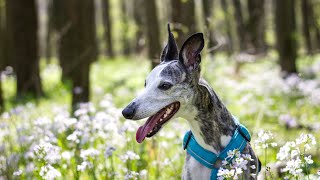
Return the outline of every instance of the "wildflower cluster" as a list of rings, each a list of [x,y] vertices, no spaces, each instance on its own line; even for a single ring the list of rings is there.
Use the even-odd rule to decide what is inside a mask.
[[[241,154],[239,150],[237,149],[233,150],[228,151],[228,155],[222,162],[222,166],[219,168],[218,173],[217,175],[219,180],[228,179],[241,179],[243,172],[249,168],[252,169],[256,169],[256,166],[254,165],[248,166],[252,160],[253,161],[255,160],[253,159],[252,159],[250,154]],[[251,174],[252,177],[254,177],[257,175],[255,174]]]
[[[268,131],[260,130],[258,133],[258,137],[255,141],[256,148],[261,148],[266,149],[270,146],[271,147],[276,147],[277,145],[278,144],[273,141],[274,137],[270,130]]]
[[[287,173],[287,178],[292,177],[297,178],[303,176],[305,172],[309,177],[309,165],[313,164],[313,161],[311,155],[306,154],[308,150],[310,150],[312,146],[314,146],[316,143],[315,137],[311,134],[301,134],[299,138],[298,138],[294,141],[286,142],[284,146],[281,147],[279,153],[277,154],[277,158],[280,162],[284,162],[286,165],[286,167],[282,169],[282,173],[283,172]]]

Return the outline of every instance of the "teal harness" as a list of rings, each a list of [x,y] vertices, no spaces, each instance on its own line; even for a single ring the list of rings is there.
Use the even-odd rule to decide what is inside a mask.
[[[214,166],[216,162],[218,159],[223,160],[228,156],[227,153],[230,150],[238,149],[241,153],[246,146],[247,142],[250,142],[251,138],[251,136],[249,132],[246,127],[241,124],[238,124],[230,142],[220,154],[216,154],[201,147],[197,142],[191,131],[191,130],[186,133],[183,140],[183,144],[184,150],[187,149],[187,152],[200,163],[210,169],[212,169],[210,178],[211,180],[215,180],[217,179],[217,175],[219,168],[215,168]]]

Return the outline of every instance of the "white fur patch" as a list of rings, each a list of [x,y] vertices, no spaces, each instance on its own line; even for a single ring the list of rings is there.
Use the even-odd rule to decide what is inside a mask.
[[[197,180],[195,179],[204,180],[209,180],[211,175],[211,169],[208,168],[199,163],[197,160],[192,157],[191,156],[189,160],[185,162],[185,164],[183,172],[183,179],[192,179]],[[188,178],[188,173],[191,176],[189,177]]]
[[[228,145],[232,137],[230,136],[228,136],[222,135],[220,139],[221,143],[222,146],[225,147]]]
[[[197,122],[193,119],[189,120],[188,120],[191,130],[198,144],[202,147],[217,154],[218,154],[218,151],[211,146],[205,143],[205,142],[201,134],[201,132],[200,127],[198,122]]]

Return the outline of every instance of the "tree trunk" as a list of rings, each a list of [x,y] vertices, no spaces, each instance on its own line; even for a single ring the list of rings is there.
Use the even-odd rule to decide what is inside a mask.
[[[5,66],[6,57],[5,54],[6,50],[5,52],[5,17],[4,8],[1,4],[5,3],[2,1],[4,0],[0,0],[0,114],[3,111],[4,107],[3,95],[2,86],[2,82],[1,73]]]
[[[48,5],[47,12],[48,10],[47,16],[48,14],[47,23],[46,41],[45,57],[48,62],[52,57],[53,56],[52,53],[53,47],[52,36],[54,31],[53,27],[54,29],[53,23],[53,19],[52,19],[54,14],[53,13],[53,7],[52,5],[54,0],[48,0]]]
[[[135,34],[135,52],[139,54],[140,54],[145,46],[145,40],[143,30],[144,26],[143,11],[141,11],[141,7],[143,7],[143,0],[135,0],[134,7],[134,20],[137,27],[137,30]]]
[[[313,51],[317,50],[316,49],[320,50],[320,32],[319,23],[318,21],[319,17],[315,17],[320,14],[316,13],[315,15],[314,8],[315,10],[317,6],[314,6],[313,4],[314,2],[310,0],[308,1],[307,2],[308,10],[309,28],[311,38],[311,46]]]
[[[129,14],[128,12],[127,5],[128,1],[126,0],[121,0],[121,12],[122,10],[121,16],[122,38],[121,43],[122,41],[123,54],[127,56],[130,55],[131,51],[131,44],[128,36],[129,30],[129,22],[128,18]]]
[[[304,37],[307,54],[312,54],[312,46],[311,41],[310,28],[311,24],[309,15],[310,7],[309,0],[302,0],[301,2],[302,20],[303,35]]]
[[[234,16],[235,16],[238,38],[239,47],[240,51],[244,51],[248,49],[248,45],[247,36],[246,30],[245,23],[242,12],[242,6],[240,0],[233,0],[234,12]]]
[[[233,48],[234,44],[233,37],[231,29],[232,29],[229,10],[228,5],[228,1],[224,0],[221,0],[221,5],[224,12],[225,30],[226,28],[227,38],[227,51],[229,55],[232,54],[234,47]]]
[[[183,43],[188,37],[196,32],[196,25],[195,4],[194,0],[171,0],[171,21],[173,24],[172,32],[173,31],[175,32],[175,36],[178,47],[181,47]]]
[[[209,41],[208,40],[208,45],[209,49],[212,48],[214,48],[217,44],[217,43],[214,37],[213,28],[212,18],[213,6],[213,0],[202,0],[204,15],[204,20],[206,27],[206,31],[207,37]],[[210,52],[212,55],[214,51],[210,51]]]
[[[285,77],[290,74],[297,72],[296,64],[297,50],[297,34],[296,30],[295,9],[295,0],[275,0],[275,17],[276,33],[277,45],[277,49],[279,56],[279,63],[282,71]]]
[[[8,33],[10,41],[10,47],[12,54],[9,55],[12,59],[14,66],[13,66],[17,76],[17,97],[21,97],[26,94],[31,94],[37,97],[41,96],[43,94],[39,72],[38,37],[37,33],[38,27],[37,10],[35,0],[26,1],[16,0],[6,0],[7,19],[7,23],[10,30]]]
[[[111,9],[109,0],[102,0],[102,4],[103,8],[102,7],[104,29],[104,36],[106,44],[107,50],[107,55],[110,57],[114,57],[114,53],[112,39],[112,30],[111,13]]]
[[[253,53],[261,53],[266,51],[265,34],[265,21],[264,0],[258,0],[260,1],[254,0],[248,0],[248,9],[249,17],[247,26],[247,30],[249,31],[250,47],[249,48],[253,50]]]
[[[154,68],[159,62],[160,57],[160,53],[162,49],[160,44],[160,40],[159,35],[160,37],[159,26],[159,21],[157,15],[157,8],[155,2],[155,0],[144,0],[145,7],[146,21],[147,42],[148,52],[148,56],[149,58],[152,62],[152,68]]]
[[[61,0],[54,0],[54,12],[59,13],[55,18],[55,24],[59,32],[59,59],[63,72],[64,79],[70,79],[72,83],[72,106],[74,110],[80,102],[89,102],[89,76],[90,64],[97,58],[97,52],[96,33],[94,11],[94,2],[91,0],[84,0],[80,2],[76,0],[71,0],[67,1]]]

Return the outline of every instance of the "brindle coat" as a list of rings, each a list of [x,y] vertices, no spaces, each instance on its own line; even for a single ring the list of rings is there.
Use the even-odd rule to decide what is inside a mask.
[[[137,120],[151,116],[164,107],[176,101],[180,101],[180,108],[174,117],[182,117],[187,120],[190,125],[191,130],[197,141],[202,147],[217,154],[219,154],[229,142],[236,128],[236,124],[231,114],[222,103],[216,94],[206,81],[200,77],[200,66],[201,58],[200,53],[204,46],[204,41],[202,33],[194,34],[186,40],[179,53],[173,35],[170,31],[170,27],[168,26],[169,37],[167,46],[165,47],[161,56],[161,63],[151,71],[147,77],[144,91],[127,106],[126,110],[130,109],[132,113],[131,119]],[[187,180],[191,179],[195,180],[206,179],[210,179],[211,170],[201,164],[187,153],[182,178]],[[258,168],[258,160],[249,142],[242,153],[250,154],[254,161],[248,163],[248,167],[244,174],[244,179],[253,179],[250,174],[256,174],[257,168],[252,170],[249,166],[254,165]],[[167,90],[161,90],[157,87],[164,82],[172,84],[171,88]],[[214,167],[221,167],[221,161],[218,161]]]

